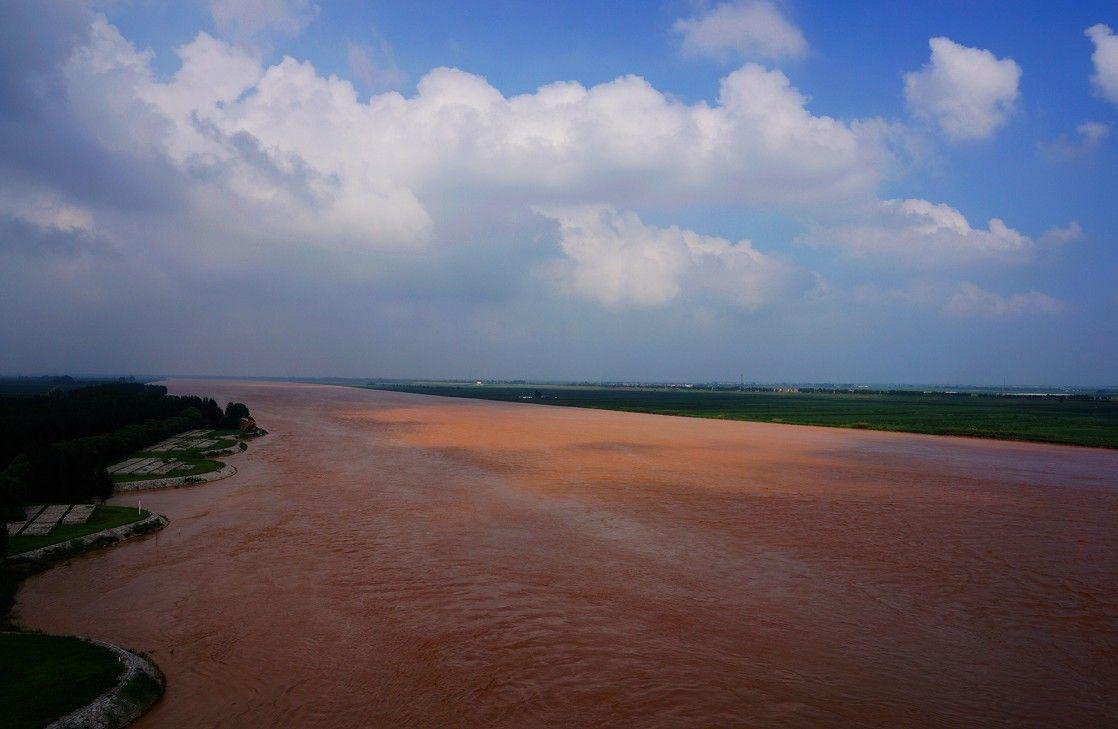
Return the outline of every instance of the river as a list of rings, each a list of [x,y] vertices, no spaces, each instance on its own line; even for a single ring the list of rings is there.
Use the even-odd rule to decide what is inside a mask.
[[[151,507],[171,519],[165,531],[59,565],[27,581],[18,595],[17,618],[30,628],[92,636],[148,653],[167,675],[167,693],[138,726],[643,726],[1098,726],[1118,723],[1118,451],[635,414],[268,382],[171,381],[171,391],[244,401],[270,434],[230,460],[240,473],[213,484],[117,497],[113,503]]]

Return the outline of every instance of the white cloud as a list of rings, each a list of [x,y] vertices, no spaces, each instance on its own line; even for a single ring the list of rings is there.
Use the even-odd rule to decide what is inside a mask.
[[[1014,110],[1022,69],[1011,59],[999,59],[987,50],[965,47],[943,36],[930,39],[931,59],[921,70],[906,74],[904,92],[910,111],[917,117],[935,123],[950,140],[966,140],[987,138],[1004,125]]]
[[[1063,134],[1053,142],[1039,144],[1041,151],[1051,159],[1059,161],[1069,161],[1091,157],[1101,146],[1110,135],[1111,129],[1110,124],[1094,121],[1087,121],[1076,126],[1076,139],[1070,140]]]
[[[517,96],[505,96],[482,77],[451,68],[436,68],[420,78],[415,93],[383,92],[363,100],[351,83],[288,56],[269,67],[254,50],[202,33],[176,50],[181,66],[170,77],[154,72],[152,53],[138,50],[101,16],[93,18],[89,34],[58,73],[68,123],[126,161],[140,185],[156,170],[143,213],[69,197],[60,189],[43,189],[57,209],[45,218],[39,202],[13,197],[8,213],[17,217],[79,221],[67,211],[87,211],[99,241],[126,255],[133,251],[183,270],[196,266],[207,272],[301,265],[337,278],[405,289],[386,272],[407,270],[410,282],[425,280],[421,270],[471,258],[455,249],[472,248],[479,257],[520,246],[523,252],[501,255],[520,271],[531,270],[552,255],[533,241],[554,241],[554,225],[529,211],[539,208],[671,209],[692,203],[799,211],[847,207],[849,201],[869,199],[893,162],[890,127],[878,119],[846,121],[813,114],[784,74],[750,63],[724,77],[716,101],[685,103],[630,75],[591,87],[560,81]],[[562,264],[567,293],[622,307],[681,301],[703,307],[751,308],[775,293],[783,264],[744,245],[670,228],[624,243],[641,225],[618,212],[614,238],[623,250],[571,248]],[[593,268],[636,257],[644,285],[619,280],[611,289]],[[666,257],[658,274],[642,255]]]
[[[857,301],[877,306],[883,305],[911,307],[937,311],[953,317],[966,318],[1001,319],[1029,315],[1049,315],[1059,313],[1066,309],[1065,304],[1052,296],[1036,291],[1021,292],[1004,295],[992,292],[968,281],[953,283],[920,282],[903,288],[882,289],[872,285],[864,285],[854,289],[854,297]]]
[[[789,283],[793,268],[778,258],[757,251],[746,239],[733,244],[727,239],[703,235],[674,226],[661,228],[645,224],[633,212],[619,212],[608,206],[585,206],[572,208],[539,208],[539,213],[558,222],[561,230],[560,245],[567,259],[548,265],[544,273],[565,292],[615,308],[635,307],[642,308],[661,307],[682,299],[694,302],[711,302],[749,309],[758,307]]]
[[[972,227],[958,211],[923,201],[878,202],[875,192],[896,163],[889,148],[898,130],[882,121],[822,117],[781,73],[750,64],[725,76],[716,98],[686,103],[632,75],[592,86],[560,81],[516,96],[503,94],[484,78],[454,69],[433,69],[412,92],[375,94],[291,57],[267,64],[250,46],[203,32],[177,50],[182,66],[174,73],[81,7],[82,32],[45,44],[61,25],[30,0],[23,20],[0,35],[28,36],[27,53],[10,54],[0,119],[11,132],[0,147],[0,289],[20,316],[0,319],[0,351],[40,369],[45,346],[60,370],[98,351],[97,367],[153,371],[191,360],[201,372],[226,367],[213,343],[239,341],[247,366],[276,373],[317,369],[455,375],[454,367],[512,375],[545,359],[555,376],[607,376],[641,364],[642,351],[675,351],[681,368],[692,367],[705,347],[711,374],[723,371],[731,344],[733,359],[752,359],[762,339],[791,367],[880,314],[845,310],[850,258],[827,261],[832,293],[766,245],[747,243],[749,227],[716,238],[669,224],[709,213],[721,230],[734,223],[782,233],[798,223],[868,231],[865,253],[845,240],[852,255],[889,261],[871,280],[898,286],[934,274],[921,265],[1028,260],[1044,243],[1075,239],[1075,226],[1058,227],[1034,243],[999,222]],[[995,299],[942,282],[933,310],[1009,312],[1043,309],[1043,300],[1012,285],[1014,272],[982,272],[997,282]],[[540,266],[573,302],[540,294]],[[160,339],[170,323],[187,335]],[[217,328],[190,325],[211,313]],[[954,269],[940,270],[939,278],[962,278]],[[939,322],[950,334],[960,327],[945,318]]]
[[[945,204],[938,204],[919,199],[881,201],[875,212],[859,216],[863,219],[856,224],[816,230],[804,236],[802,241],[810,244],[839,247],[848,257],[872,261],[882,260],[911,267],[950,266],[981,260],[1023,261],[1030,257],[1035,245],[1030,238],[1009,227],[1001,219],[992,218],[985,229],[973,228],[961,212]]]
[[[155,79],[148,55],[137,52],[103,19],[95,24],[95,40],[70,67],[70,87],[81,108],[75,112],[103,132],[108,143],[150,142],[195,178],[195,203],[253,211],[267,228],[326,241],[342,236],[352,245],[373,246],[426,242],[432,230],[429,204],[456,198],[525,205],[541,203],[680,204],[690,201],[742,204],[804,205],[835,202],[871,194],[890,163],[887,126],[875,120],[848,123],[808,112],[805,99],[781,73],[750,64],[723,78],[718,104],[684,104],[660,92],[638,76],[627,76],[589,88],[570,82],[553,83],[528,94],[507,98],[480,76],[449,68],[434,69],[421,79],[414,97],[387,91],[362,103],[349,81],[319,75],[310,63],[287,58],[265,70],[253,55],[204,34],[178,50],[183,66],[167,83]]]
[[[1046,315],[1062,312],[1065,307],[1062,302],[1044,293],[1033,291],[1004,296],[985,290],[971,282],[963,282],[958,285],[944,306],[945,312],[954,316],[967,317],[1000,318],[1029,315]]]
[[[1092,78],[1099,95],[1115,104],[1118,104],[1118,38],[1109,26],[1100,23],[1088,28],[1084,33],[1093,41],[1095,48],[1092,57],[1095,72]]]
[[[1087,121],[1077,126],[1076,130],[1080,137],[1084,146],[1093,151],[1103,140],[1109,136],[1111,130],[1109,124],[1091,121]]]
[[[153,72],[151,53],[138,51],[103,19],[95,20],[88,45],[79,48],[62,73],[71,120],[113,150],[141,150],[172,172],[166,207],[146,218],[141,235],[129,213],[95,207],[80,221],[70,213],[87,208],[49,189],[50,213],[33,213],[37,202],[17,199],[8,206],[25,219],[96,222],[96,234],[150,254],[160,250],[180,267],[200,260],[211,271],[230,265],[264,270],[275,261],[309,261],[353,282],[390,265],[420,272],[425,260],[471,244],[483,252],[495,232],[525,249],[555,239],[563,257],[546,265],[551,281],[567,294],[615,308],[661,307],[678,304],[749,310],[809,285],[807,273],[750,245],[674,227],[647,226],[632,210],[697,204],[790,212],[809,221],[821,211],[863,210],[852,223],[815,232],[813,242],[842,247],[851,257],[886,258],[919,265],[979,260],[1020,260],[1031,255],[1034,242],[995,219],[984,229],[973,229],[958,210],[921,200],[876,201],[875,190],[893,162],[889,127],[879,120],[847,121],[811,114],[805,98],[782,73],[750,63],[724,77],[716,101],[685,104],[631,75],[587,88],[575,82],[554,82],[522,95],[506,96],[480,76],[449,68],[434,69],[421,78],[414,93],[382,92],[362,101],[352,84],[290,57],[266,67],[255,53],[202,33],[177,50],[182,67],[168,79]],[[529,271],[553,253],[536,249],[509,265]],[[540,210],[553,224],[527,213]]]
[[[0,217],[7,216],[21,220],[41,228],[49,228],[66,232],[82,231],[87,233],[93,231],[95,224],[93,213],[87,208],[65,202],[58,195],[48,192],[29,190],[21,186],[2,185],[0,189]]]
[[[318,14],[319,8],[308,0],[209,0],[210,11],[218,31],[243,40],[255,41],[273,33],[285,36],[297,36]]]
[[[1041,245],[1053,247],[1058,247],[1084,240],[1086,236],[1084,231],[1080,224],[1076,221],[1071,221],[1068,225],[1061,227],[1054,226],[1046,231],[1038,240]]]
[[[683,54],[724,60],[739,58],[749,58],[771,60],[800,57],[806,54],[808,45],[801,31],[785,17],[770,0],[742,0],[738,2],[722,3],[690,19],[678,19],[672,27],[681,36]]]
[[[371,43],[361,43],[350,40],[346,44],[346,61],[349,71],[364,90],[381,90],[395,88],[402,82],[402,75],[396,63],[392,46],[385,40],[377,35]]]

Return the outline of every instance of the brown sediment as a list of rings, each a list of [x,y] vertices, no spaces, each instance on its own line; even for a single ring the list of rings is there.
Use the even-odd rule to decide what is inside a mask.
[[[29,628],[88,635],[148,652],[167,675],[167,694],[140,726],[454,726],[973,725],[1097,726],[1118,723],[1118,453],[1100,450],[471,401],[310,385],[179,381],[171,390],[246,402],[273,435],[236,460],[238,475],[200,488],[144,493],[143,504],[172,520],[159,535],[75,561],[29,580],[19,593],[18,619]]]

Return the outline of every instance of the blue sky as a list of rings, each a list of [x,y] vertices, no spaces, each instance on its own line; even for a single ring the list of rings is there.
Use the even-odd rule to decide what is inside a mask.
[[[1023,384],[1118,384],[1118,224],[1112,208],[1118,181],[1118,15],[1114,3],[817,3],[797,1],[617,3],[384,3],[238,0],[184,3],[118,1],[88,4],[4,3],[0,98],[0,304],[10,314],[0,326],[0,370],[7,372],[120,371],[221,374],[694,380],[726,379]]]

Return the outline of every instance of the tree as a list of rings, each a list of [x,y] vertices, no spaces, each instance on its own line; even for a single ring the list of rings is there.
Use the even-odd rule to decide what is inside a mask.
[[[236,429],[240,427],[241,418],[251,417],[248,407],[242,403],[229,402],[226,407],[224,418],[223,427],[227,429]]]

